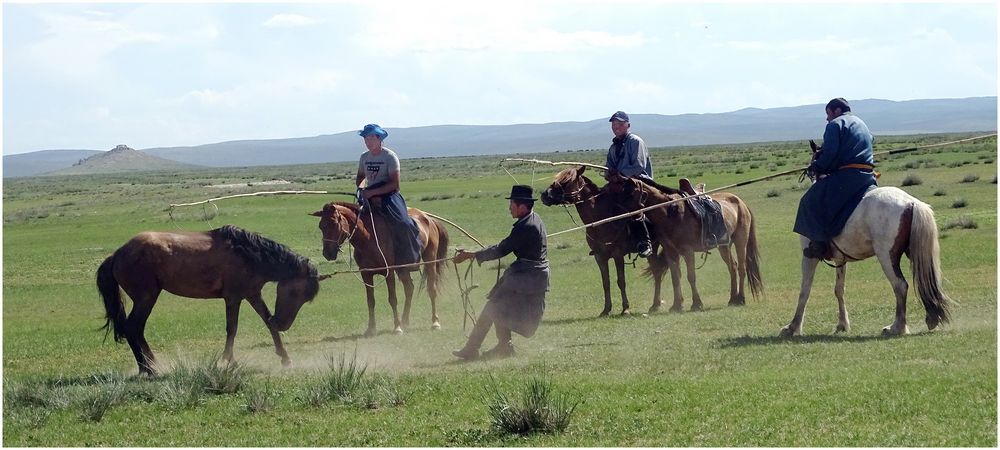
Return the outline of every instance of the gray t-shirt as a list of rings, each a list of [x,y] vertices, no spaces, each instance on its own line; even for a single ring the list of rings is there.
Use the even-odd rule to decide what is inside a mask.
[[[399,172],[400,168],[399,160],[396,154],[391,150],[383,146],[381,152],[376,155],[367,151],[360,156],[359,165],[359,171],[363,171],[367,182],[367,186],[371,186],[377,183],[388,182],[390,178],[390,173]]]

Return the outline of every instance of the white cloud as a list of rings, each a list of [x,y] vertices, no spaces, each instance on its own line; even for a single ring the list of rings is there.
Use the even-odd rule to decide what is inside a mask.
[[[68,70],[75,76],[93,74],[101,70],[103,58],[119,48],[128,45],[163,42],[166,38],[162,34],[135,29],[125,23],[104,19],[93,19],[82,16],[55,14],[43,14],[38,17],[44,22],[46,38],[30,46],[25,54],[32,64],[49,74],[55,75],[66,74]]]
[[[612,47],[623,48],[638,47],[649,41],[642,33],[615,34],[605,31],[583,30],[562,31],[555,29],[538,9],[540,5],[513,3],[487,3],[409,2],[395,4],[391,7],[374,4],[372,14],[376,18],[356,39],[361,45],[391,52],[421,51],[426,52],[488,50],[518,52],[559,52]],[[533,14],[525,14],[525,10],[531,10]]]
[[[275,15],[264,22],[264,26],[270,28],[290,28],[307,26],[321,23],[321,21],[308,17],[296,14],[290,14],[284,13]]]
[[[274,78],[246,83],[222,90],[210,89],[200,89],[189,91],[179,97],[165,102],[166,104],[175,106],[189,104],[193,104],[209,108],[227,108],[236,109],[264,105],[301,101],[305,99],[314,99],[318,96],[341,92],[349,76],[344,72],[332,70],[316,70],[309,72],[296,72],[281,74]]]

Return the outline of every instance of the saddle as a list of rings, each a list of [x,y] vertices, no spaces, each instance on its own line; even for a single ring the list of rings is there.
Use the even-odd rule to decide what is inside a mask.
[[[709,249],[724,245],[729,245],[730,237],[723,218],[720,204],[704,193],[705,183],[699,183],[696,190],[688,179],[682,177],[679,181],[679,187],[691,212],[697,217],[701,224],[701,241],[704,248]]]

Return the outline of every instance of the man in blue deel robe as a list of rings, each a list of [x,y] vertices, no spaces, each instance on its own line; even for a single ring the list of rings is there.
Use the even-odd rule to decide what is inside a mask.
[[[876,186],[873,153],[873,137],[865,123],[852,113],[848,102],[842,98],[835,98],[826,105],[827,122],[821,152],[809,166],[809,170],[817,175],[817,180],[801,198],[793,230],[811,241],[802,253],[806,258],[825,259],[829,257],[829,242],[840,232],[866,192]]]

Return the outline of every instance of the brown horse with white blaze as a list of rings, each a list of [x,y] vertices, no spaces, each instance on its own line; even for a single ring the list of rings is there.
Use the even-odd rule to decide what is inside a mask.
[[[614,197],[585,176],[586,166],[566,168],[556,174],[553,182],[540,196],[541,202],[547,206],[558,205],[574,205],[582,221],[587,224],[618,215],[622,212]],[[629,240],[627,227],[625,221],[613,221],[602,225],[586,228],[585,236],[601,275],[604,298],[604,307],[599,317],[608,316],[612,309],[609,261],[614,261],[617,278],[617,284],[621,297],[623,315],[630,314],[630,305],[626,288],[625,263],[624,259],[631,251],[631,241]],[[656,285],[657,299],[664,269],[657,272],[655,271],[663,266],[651,267]]]
[[[226,342],[222,358],[231,362],[241,302],[246,299],[270,330],[277,354],[286,366],[291,362],[278,333],[290,328],[303,304],[312,300],[318,293],[320,279],[316,269],[307,259],[296,254],[283,245],[233,226],[228,226],[205,232],[144,232],[135,236],[102,263],[96,274],[97,287],[103,299],[106,313],[105,331],[112,332],[116,342],[127,341],[135,357],[140,373],[152,374],[156,372],[154,355],[144,336],[146,322],[160,294],[164,290],[179,296],[193,298],[223,298],[226,305]],[[275,314],[271,314],[261,296],[262,287],[269,281],[278,281]],[[126,316],[121,290],[125,291],[132,300],[132,311]]]
[[[389,304],[393,312],[395,334],[400,334],[408,324],[414,287],[409,268],[387,269],[395,264],[393,243],[387,223],[380,214],[372,213],[356,204],[345,202],[332,202],[325,205],[322,210],[309,214],[320,218],[319,227],[323,235],[323,255],[328,260],[336,260],[343,244],[349,242],[354,248],[354,257],[360,269],[362,280],[365,285],[369,316],[368,326],[364,335],[370,337],[376,334],[375,316],[374,277],[381,274],[386,280]],[[443,224],[417,209],[408,207],[408,215],[416,222],[423,245],[420,254],[423,261],[438,261],[423,264],[423,275],[431,302],[433,331],[441,328],[436,309],[436,300],[440,292],[440,280],[447,261],[448,234]],[[400,279],[404,289],[405,301],[401,320],[397,309],[396,276]]]

